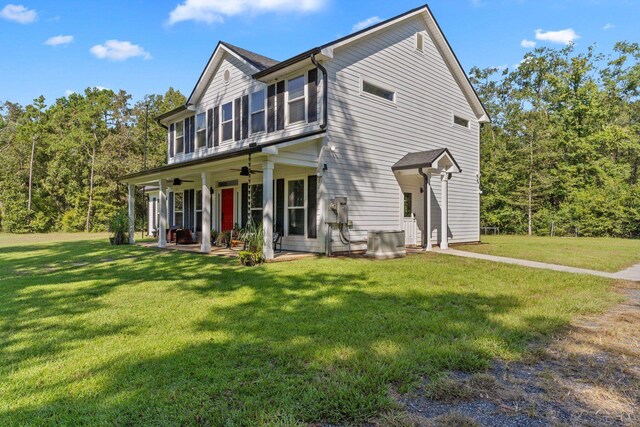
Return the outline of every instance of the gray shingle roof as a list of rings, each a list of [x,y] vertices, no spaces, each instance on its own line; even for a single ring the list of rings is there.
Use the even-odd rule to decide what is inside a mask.
[[[393,171],[400,170],[424,168],[432,167],[433,162],[437,160],[445,151],[459,170],[460,169],[457,163],[447,148],[440,148],[438,149],[430,150],[419,152],[408,153],[391,167]]]
[[[260,70],[264,70],[265,69],[274,66],[280,62],[270,58],[247,50],[230,44],[226,42],[220,42],[230,49]]]

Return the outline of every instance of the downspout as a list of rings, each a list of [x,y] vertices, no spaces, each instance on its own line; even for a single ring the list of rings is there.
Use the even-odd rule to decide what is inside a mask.
[[[428,197],[430,197],[430,193],[428,193],[429,178],[427,174],[424,173],[422,168],[417,169],[419,173],[423,178],[423,217],[422,244],[423,248],[427,248],[427,242],[428,236],[427,232],[428,216],[431,212],[428,212]],[[428,230],[429,233],[432,230]]]
[[[322,130],[326,129],[328,121],[328,76],[326,68],[321,65],[315,58],[315,52],[310,57],[311,62],[319,69],[320,69],[323,75],[323,122],[319,125]]]

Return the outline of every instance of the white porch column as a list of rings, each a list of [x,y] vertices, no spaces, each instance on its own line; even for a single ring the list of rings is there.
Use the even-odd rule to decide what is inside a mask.
[[[441,236],[440,249],[448,249],[448,182],[449,178],[447,173],[441,173],[441,230],[440,234]]]
[[[201,253],[209,253],[211,250],[211,193],[209,189],[211,182],[211,175],[207,172],[202,172],[201,176],[202,186],[202,216]]]
[[[158,211],[159,209],[158,240],[158,248],[165,248],[167,245],[166,237],[167,223],[167,190],[165,182],[162,178],[159,182]]]
[[[134,245],[135,241],[135,185],[129,183],[128,188],[128,205],[129,239],[129,243]]]
[[[426,222],[425,226],[426,230],[425,235],[426,242],[423,242],[426,251],[432,251],[431,232],[432,217],[431,219],[432,211],[431,204],[432,186],[432,182],[431,184],[432,177],[430,173],[427,173],[426,187],[424,197],[428,198],[427,199],[426,204]]]
[[[273,177],[274,163],[271,161],[265,161],[262,166],[263,172],[263,232],[264,236],[263,243],[263,254],[266,259],[274,259],[273,241],[273,224],[274,220],[273,195]]]

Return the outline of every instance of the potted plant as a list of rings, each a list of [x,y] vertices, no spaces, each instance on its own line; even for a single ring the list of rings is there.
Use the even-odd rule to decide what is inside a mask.
[[[210,238],[212,246],[213,245],[215,245],[219,235],[219,233],[217,230],[213,229],[212,228]]]
[[[264,235],[262,226],[257,225],[250,221],[247,225],[242,234],[245,246],[245,250],[239,253],[239,258],[242,265],[248,266],[252,266],[260,264],[264,262],[263,245],[263,237]]]
[[[125,209],[121,209],[112,215],[109,221],[108,230],[112,233],[112,237],[110,237],[110,243],[113,245],[119,245],[127,243],[126,235],[128,234],[128,225],[129,220],[127,211]]]

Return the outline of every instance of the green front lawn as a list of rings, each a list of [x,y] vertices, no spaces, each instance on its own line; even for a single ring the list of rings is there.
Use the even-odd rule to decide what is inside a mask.
[[[613,272],[619,271],[640,262],[640,239],[553,237],[500,235],[490,236],[482,236],[482,244],[456,246],[455,248],[472,252],[530,260],[602,271]]]
[[[536,270],[475,260],[427,254],[386,261],[355,259],[309,259],[242,269],[235,260],[133,247],[112,247],[101,240],[7,246],[0,246],[0,425],[289,425],[308,422],[359,423],[395,408],[389,388],[407,391],[422,377],[450,370],[482,370],[496,357],[512,359],[522,356],[527,344],[562,328],[576,315],[600,312],[619,300],[606,279]]]

